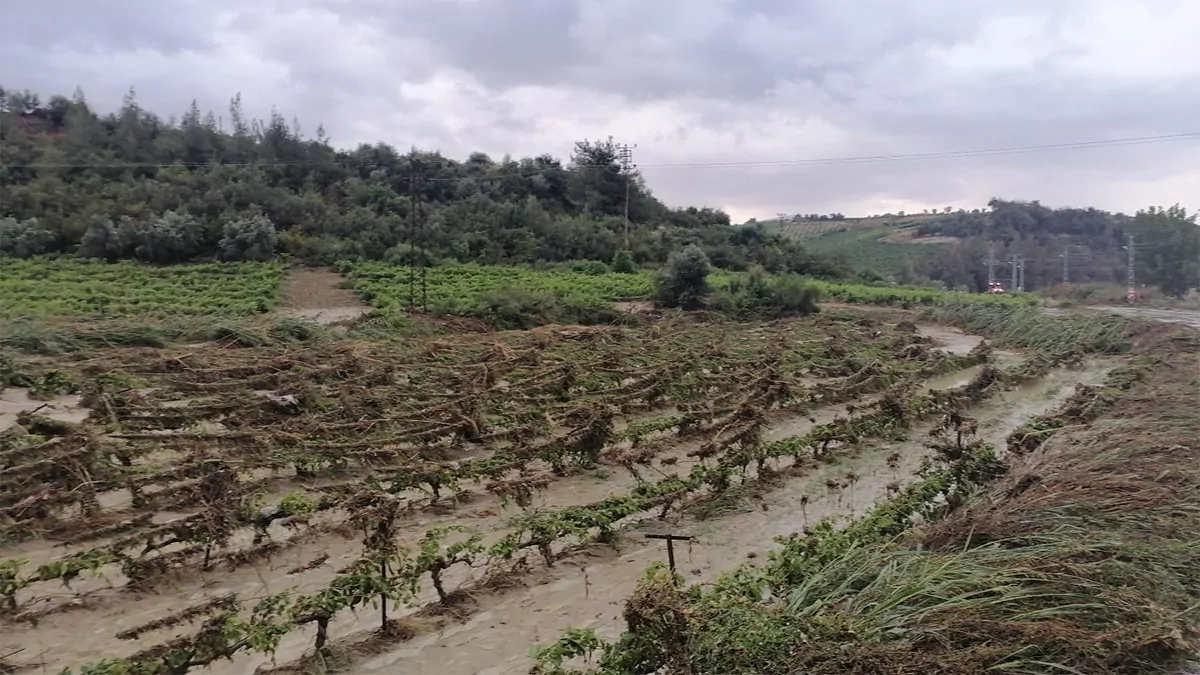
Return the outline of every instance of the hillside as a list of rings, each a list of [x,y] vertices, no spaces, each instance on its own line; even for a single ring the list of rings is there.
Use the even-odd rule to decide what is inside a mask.
[[[952,288],[981,291],[986,288],[989,249],[994,257],[996,277],[1007,285],[1011,283],[1014,259],[1023,260],[1025,290],[1036,290],[1065,282],[1076,283],[1125,283],[1127,279],[1127,237],[1134,236],[1138,282],[1160,286],[1168,294],[1179,295],[1200,284],[1200,232],[1194,217],[1180,207],[1146,209],[1133,216],[1090,208],[1048,208],[1037,202],[994,200],[988,203],[988,209],[913,216],[848,219],[769,221],[762,227],[800,240],[815,253],[840,257],[853,269],[903,282],[933,280]]]
[[[202,259],[266,260],[280,253],[318,263],[363,259],[402,262],[414,259],[413,248],[423,248],[422,259],[497,264],[611,260],[625,242],[623,215],[628,184],[630,228],[627,242],[635,264],[662,263],[670,251],[696,242],[718,268],[743,269],[755,262],[769,269],[836,277],[842,271],[814,259],[796,242],[758,228],[732,228],[727,214],[712,208],[669,208],[655,197],[637,170],[622,168],[614,141],[579,141],[567,162],[548,155],[495,160],[477,151],[461,162],[427,151],[402,152],[384,143],[338,150],[320,126],[310,138],[276,111],[268,121],[248,120],[236,95],[225,114],[204,113],[194,104],[179,117],[164,118],[139,106],[131,90],[119,111],[104,116],[92,110],[82,93],[52,97],[44,106],[37,94],[0,90],[0,181],[5,197],[0,207],[0,253],[18,257],[62,253],[114,260],[127,257],[160,264]]]
[[[780,232],[801,240],[819,237],[829,233],[887,227],[892,228],[922,224],[944,218],[947,214],[934,213],[918,214],[888,214],[863,217],[848,217],[838,213],[821,215],[816,214],[785,217],[763,220],[752,219],[744,225],[760,225],[768,230]]]

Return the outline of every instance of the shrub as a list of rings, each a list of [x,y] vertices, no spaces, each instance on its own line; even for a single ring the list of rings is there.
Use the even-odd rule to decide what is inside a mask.
[[[124,247],[118,229],[110,218],[100,215],[95,215],[90,220],[79,249],[79,254],[84,257],[114,261],[122,256],[124,252]]]
[[[615,254],[611,264],[612,271],[618,273],[631,273],[635,271],[635,267],[631,252],[625,249],[621,249]]]
[[[679,307],[685,309],[696,309],[702,305],[703,297],[708,290],[707,277],[711,268],[708,258],[698,246],[692,244],[679,251],[671,253],[666,264],[656,279],[656,298],[668,307]]]
[[[18,221],[12,218],[0,218],[0,254],[5,254],[20,258],[29,258],[47,252],[57,239],[53,233],[40,227],[36,218],[23,221]]]
[[[279,239],[275,226],[265,215],[257,214],[226,223],[223,229],[223,236],[219,242],[219,254],[221,259],[231,261],[266,261],[273,258],[279,243]]]

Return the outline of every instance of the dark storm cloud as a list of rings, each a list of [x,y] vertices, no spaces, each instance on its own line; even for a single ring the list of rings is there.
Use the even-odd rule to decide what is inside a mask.
[[[1200,94],[1200,49],[1187,28],[1200,22],[1200,4],[1187,0],[1009,0],[925,0],[907,3],[885,0],[246,0],[152,2],[65,0],[52,12],[28,3],[3,3],[0,12],[0,84],[66,95],[79,83],[97,108],[114,108],[127,88],[135,85],[142,105],[166,115],[181,113],[193,98],[222,115],[232,94],[241,90],[249,114],[263,117],[273,104],[287,117],[298,116],[310,134],[321,121],[337,144],[381,141],[439,149],[458,157],[478,148],[494,156],[568,152],[574,139],[612,134],[640,145],[637,154],[655,191],[672,203],[710,203],[761,216],[783,211],[869,210],[889,204],[980,204],[993,195],[1131,208],[1125,202],[1186,200],[1153,194],[1153,185],[1192,186],[1186,174],[1195,143],[903,163],[710,169],[656,168],[652,165],[929,152],[1094,140],[1192,131]]]

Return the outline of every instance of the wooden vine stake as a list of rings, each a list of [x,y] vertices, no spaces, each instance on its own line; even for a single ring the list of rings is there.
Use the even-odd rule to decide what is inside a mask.
[[[667,544],[668,560],[669,569],[672,575],[673,579],[676,573],[676,567],[674,551],[674,541],[689,541],[694,540],[692,536],[669,534],[646,534],[646,539],[666,540]]]

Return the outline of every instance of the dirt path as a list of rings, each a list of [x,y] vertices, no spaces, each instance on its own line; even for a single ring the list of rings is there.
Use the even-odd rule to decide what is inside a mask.
[[[1167,323],[1176,323],[1200,330],[1200,310],[1172,309],[1165,309],[1136,306],[1096,306],[1094,307],[1065,308],[1051,307],[1042,308],[1043,312],[1052,316],[1059,316],[1081,312],[1107,312],[1125,316]]]
[[[1128,307],[1112,306],[1097,307],[1097,310],[1167,323],[1179,323],[1192,328],[1200,329],[1200,310],[1166,309],[1132,306]]]
[[[350,290],[339,286],[345,281],[343,277],[326,268],[292,268],[289,272],[287,282],[287,295],[283,306],[279,311],[282,315],[310,319],[321,324],[332,324],[352,320],[367,312],[369,308]]]
[[[619,556],[601,552],[559,563],[544,582],[481,601],[483,610],[464,623],[414,640],[351,669],[356,674],[397,672],[433,675],[505,675],[528,671],[528,653],[531,645],[553,641],[568,627],[591,628],[610,638],[622,632],[622,603],[632,593],[648,565],[666,558],[660,542],[647,543],[636,531],[625,536]],[[879,444],[837,464],[826,465],[807,477],[788,479],[785,485],[766,494],[757,507],[710,521],[685,518],[669,525],[648,521],[639,525],[695,536],[691,546],[676,554],[680,572],[691,580],[705,582],[752,557],[762,556],[774,546],[772,537],[785,536],[827,516],[861,514],[886,494],[889,483],[910,480],[926,451],[921,444],[929,427],[913,429],[911,441]],[[1070,395],[1076,383],[1100,383],[1112,363],[1096,361],[1079,370],[1056,371],[1041,381],[1004,393],[975,407],[970,413],[979,421],[981,438],[1001,445],[1005,436],[1031,416],[1053,409]],[[847,489],[833,493],[826,488],[826,480],[844,480],[851,471],[860,478]],[[893,451],[901,457],[898,465],[890,468],[885,459]],[[804,432],[793,424],[790,433]]]

